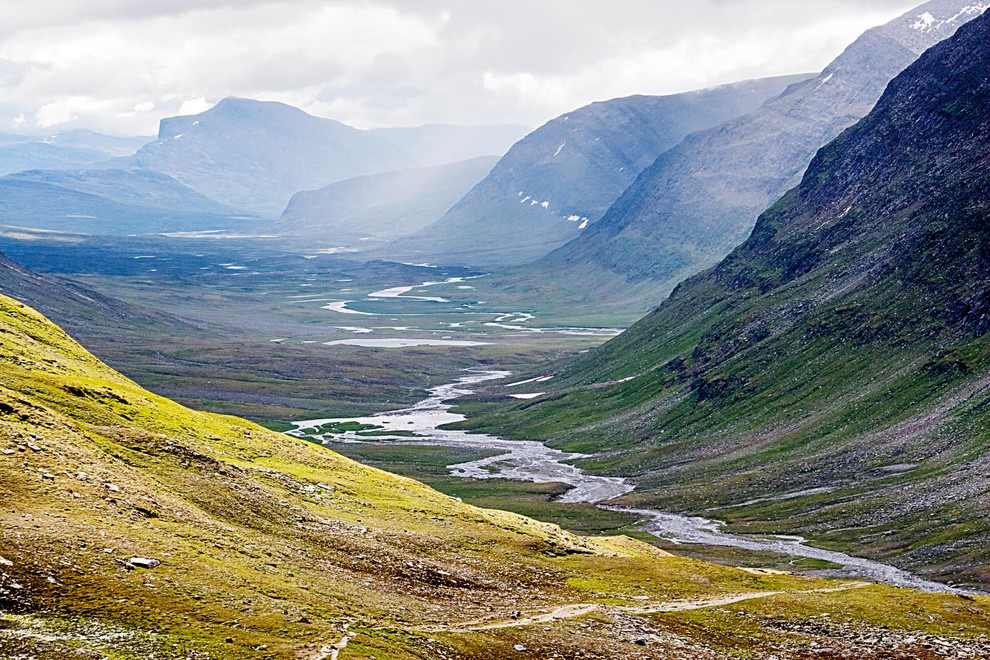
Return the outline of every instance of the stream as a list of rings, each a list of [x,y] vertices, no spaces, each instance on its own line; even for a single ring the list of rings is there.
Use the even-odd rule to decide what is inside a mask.
[[[463,478],[490,479],[498,478],[539,483],[563,483],[573,487],[557,501],[565,503],[593,503],[603,508],[643,516],[645,531],[670,542],[728,547],[822,560],[842,566],[841,575],[862,577],[881,583],[931,592],[962,593],[958,588],[920,578],[898,568],[863,558],[809,546],[799,537],[740,535],[722,531],[723,523],[700,517],[687,516],[649,509],[635,509],[609,505],[608,500],[632,492],[635,487],[626,478],[597,476],[587,473],[568,462],[586,456],[553,449],[539,442],[506,440],[490,435],[443,429],[438,427],[465,420],[464,416],[450,412],[452,399],[473,393],[472,386],[487,381],[508,377],[511,372],[489,371],[473,371],[457,381],[431,389],[429,397],[409,408],[360,418],[311,420],[295,423],[297,429],[288,433],[295,436],[321,439],[326,443],[365,443],[383,441],[394,444],[455,447],[499,452],[495,456],[448,466],[452,475]],[[303,434],[302,430],[340,422],[352,422],[380,427],[397,435],[371,438],[353,432],[319,435]]]

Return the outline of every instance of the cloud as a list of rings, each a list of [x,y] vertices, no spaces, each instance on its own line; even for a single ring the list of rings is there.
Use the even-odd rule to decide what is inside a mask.
[[[522,122],[534,125],[586,103],[622,95],[672,93],[745,78],[819,70],[861,32],[911,8],[911,0],[820,0],[812,4],[780,0],[628,0],[619,3],[596,0],[510,0],[451,3],[447,0],[211,0],[86,0],[41,0],[6,9],[0,32],[0,123],[9,124],[23,114],[30,127],[85,126],[116,133],[155,134],[160,117],[202,110],[227,95],[284,101],[321,115],[362,126],[448,122],[463,123]]]

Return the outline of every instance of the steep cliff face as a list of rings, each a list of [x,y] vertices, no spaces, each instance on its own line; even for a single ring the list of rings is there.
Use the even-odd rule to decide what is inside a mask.
[[[958,36],[932,49],[893,82],[872,113],[817,154],[799,186],[759,218],[751,237],[715,268],[686,281],[658,309],[615,340],[575,362],[554,381],[547,396],[505,412],[498,420],[521,434],[551,438],[562,447],[610,452],[600,465],[621,473],[639,474],[641,499],[689,510],[720,510],[715,516],[751,523],[754,530],[801,531],[862,551],[890,554],[903,563],[985,582],[990,534],[985,512],[988,501],[990,363],[990,19],[989,14],[960,29]]]
[[[584,235],[544,258],[529,275],[536,280],[585,281],[593,293],[597,283],[584,275],[591,270],[603,281],[653,282],[649,303],[656,304],[681,280],[718,262],[749,236],[758,215],[796,183],[816,151],[869,112],[889,81],[931,46],[952,35],[959,26],[979,15],[990,3],[961,0],[934,0],[885,25],[866,32],[814,80],[796,87],[754,113],[687,137],[681,144],[661,155],[618,199],[602,220]]]

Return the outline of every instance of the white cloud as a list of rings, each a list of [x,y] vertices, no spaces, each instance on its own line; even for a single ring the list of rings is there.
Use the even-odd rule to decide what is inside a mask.
[[[282,101],[356,125],[399,125],[442,121],[464,123],[519,121],[535,125],[582,104],[622,95],[671,93],[750,77],[819,70],[864,29],[892,18],[913,6],[912,0],[819,0],[812,4],[782,0],[624,0],[623,4],[588,0],[502,0],[495,2],[450,3],[446,0],[239,0],[143,0],[38,0],[29,6],[5,8],[0,33],[0,61],[8,73],[0,77],[0,121],[9,124],[22,114],[36,127],[83,125],[115,133],[154,133],[161,116],[202,111],[226,95]]]
[[[196,97],[183,101],[178,111],[178,115],[193,115],[201,113],[209,109],[213,105],[202,96]]]

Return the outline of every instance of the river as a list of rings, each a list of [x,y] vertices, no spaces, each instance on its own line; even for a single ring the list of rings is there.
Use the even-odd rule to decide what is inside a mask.
[[[448,466],[452,475],[465,478],[486,479],[500,478],[541,483],[563,483],[573,487],[558,500],[565,503],[592,503],[607,509],[636,514],[644,519],[644,529],[657,537],[677,543],[699,544],[729,547],[823,560],[842,566],[841,574],[866,578],[877,582],[931,592],[962,593],[958,588],[920,578],[898,568],[863,558],[809,546],[800,538],[732,534],[722,531],[722,523],[701,517],[687,516],[650,509],[633,509],[609,505],[607,501],[633,491],[635,487],[626,478],[597,476],[587,473],[568,462],[585,456],[554,449],[536,441],[510,441],[490,435],[443,429],[438,427],[464,420],[464,416],[451,412],[452,400],[473,392],[472,387],[483,382],[508,377],[511,373],[496,371],[475,371],[452,383],[433,388],[429,397],[409,408],[360,418],[310,420],[296,423],[297,429],[288,433],[301,436],[301,430],[336,422],[353,422],[381,427],[387,431],[401,432],[396,435],[371,438],[351,432],[325,437],[326,442],[362,443],[386,441],[392,444],[444,446],[500,452],[491,457]]]

